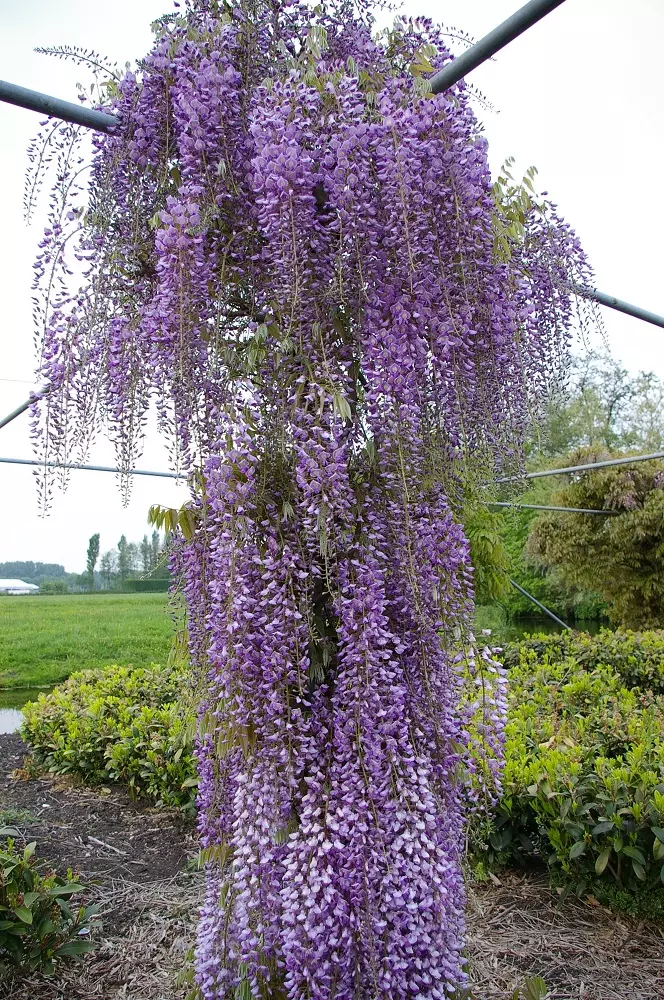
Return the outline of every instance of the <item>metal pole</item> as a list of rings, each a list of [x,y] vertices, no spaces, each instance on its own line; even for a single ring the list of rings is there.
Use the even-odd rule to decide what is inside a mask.
[[[509,581],[512,586],[547,615],[566,630],[573,631],[570,626],[565,623],[552,612],[548,609],[532,595],[512,579],[509,577]]]
[[[598,462],[528,473],[522,476],[504,477],[493,480],[498,483],[518,482],[524,479],[530,479],[587,471],[595,469],[639,463],[645,461],[664,458],[664,451],[659,451],[651,454],[599,461]]]
[[[126,472],[114,467],[97,466],[68,463],[61,463],[48,461],[44,462],[37,460],[30,460],[2,457],[0,457],[0,463],[30,466],[69,469],[76,470],[114,473],[126,475],[136,475],[165,478],[180,479],[185,479],[184,475],[171,472],[153,471],[133,469]]]
[[[109,132],[119,122],[117,117],[76,104],[69,102],[0,80],[0,101],[1,101],[103,132]]]
[[[488,502],[488,506],[493,507],[550,511],[576,513],[581,513],[597,515],[606,515],[610,516],[619,514],[620,512],[616,510],[589,509],[583,508],[544,505],[501,502]]]
[[[0,421],[0,429],[8,424],[28,409],[35,400],[33,399],[29,399],[26,401]]]
[[[607,307],[660,327],[664,329],[664,316],[659,315],[609,295],[598,290],[579,286],[572,286],[572,290],[582,297],[593,300]]]
[[[549,13],[561,5],[565,0],[532,0],[524,6],[465,52],[456,58],[431,78],[432,91],[436,94],[444,92]]]

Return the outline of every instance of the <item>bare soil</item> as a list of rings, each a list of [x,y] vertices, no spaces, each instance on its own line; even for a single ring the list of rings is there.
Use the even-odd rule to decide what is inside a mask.
[[[192,828],[171,812],[138,806],[117,789],[93,791],[53,777],[28,778],[22,762],[28,750],[18,736],[0,736],[0,813],[13,810],[22,841],[37,840],[37,853],[62,870],[72,866],[92,888],[91,895],[101,906],[102,924],[95,934],[99,947],[81,963],[61,967],[52,981],[36,975],[20,982],[0,983],[1,1000],[183,1000],[191,987],[176,984],[176,975],[186,964],[194,942],[196,916],[203,894],[202,878],[188,862],[197,852]],[[618,916],[591,902],[568,900],[560,907],[558,894],[549,888],[545,876],[501,871],[498,883],[470,886],[468,913],[468,955],[473,1000],[509,1000],[529,976],[541,976],[547,984],[549,1000],[664,1000],[664,926]]]

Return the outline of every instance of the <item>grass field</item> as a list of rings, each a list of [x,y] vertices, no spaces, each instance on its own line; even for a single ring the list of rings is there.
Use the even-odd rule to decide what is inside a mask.
[[[59,682],[76,670],[99,667],[112,663],[139,665],[166,662],[174,627],[167,612],[167,594],[104,594],[24,597],[0,597],[0,689],[46,686]]]

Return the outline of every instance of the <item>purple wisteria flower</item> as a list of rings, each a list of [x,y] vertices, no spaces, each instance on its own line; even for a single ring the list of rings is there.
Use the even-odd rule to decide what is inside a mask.
[[[506,702],[503,669],[472,640],[473,575],[460,516],[464,488],[522,468],[524,432],[562,366],[575,312],[569,285],[593,283],[578,240],[551,207],[532,205],[519,236],[503,236],[483,138],[464,84],[435,97],[418,74],[423,61],[438,70],[451,56],[445,36],[428,21],[398,21],[390,33],[374,37],[368,7],[345,0],[319,5],[238,2],[236,6],[199,2],[157,24],[154,48],[140,66],[108,91],[118,129],[95,140],[87,209],[68,218],[57,203],[40,254],[35,281],[48,291],[40,369],[46,391],[35,409],[35,438],[41,453],[57,460],[84,451],[96,426],[107,426],[125,471],[136,462],[152,404],[177,466],[190,476],[189,531],[177,539],[172,565],[186,600],[190,655],[201,696],[198,737],[200,837],[208,859],[208,888],[199,928],[195,975],[205,1000],[395,1000],[444,998],[463,986],[464,892],[461,864],[467,819],[498,795]],[[85,270],[81,288],[66,271],[69,245]]]

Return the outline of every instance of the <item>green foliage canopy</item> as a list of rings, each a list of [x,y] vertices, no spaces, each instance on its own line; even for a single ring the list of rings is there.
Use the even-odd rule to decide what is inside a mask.
[[[528,552],[548,568],[555,568],[568,585],[599,591],[607,602],[609,615],[613,621],[630,627],[661,626],[664,622],[664,462],[652,461],[632,466],[603,469],[581,474],[553,496],[554,503],[564,506],[584,507],[614,511],[616,515],[607,517],[569,514],[541,516],[535,519],[528,543]],[[587,450],[572,455],[572,464],[600,461],[610,457],[606,451]]]

